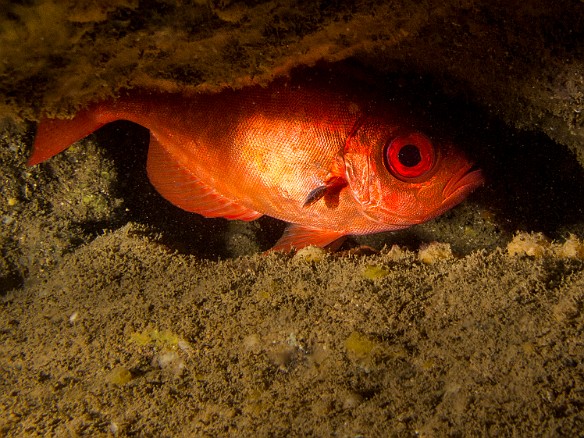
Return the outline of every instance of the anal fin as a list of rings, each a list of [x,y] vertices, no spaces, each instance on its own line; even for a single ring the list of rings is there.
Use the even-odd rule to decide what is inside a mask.
[[[300,249],[312,245],[320,247],[327,247],[334,250],[338,248],[342,243],[345,233],[336,231],[326,230],[294,224],[292,224],[287,227],[282,236],[270,251],[289,251],[293,249]]]
[[[218,193],[213,189],[180,165],[166,150],[151,133],[147,164],[147,171],[150,181],[158,192],[166,199],[183,210],[200,214],[206,217],[221,217],[249,221],[259,218],[262,214],[246,207],[242,206]]]

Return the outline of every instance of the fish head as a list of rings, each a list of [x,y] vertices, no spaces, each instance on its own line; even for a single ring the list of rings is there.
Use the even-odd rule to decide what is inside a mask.
[[[343,153],[345,176],[348,188],[359,205],[364,215],[374,222],[385,225],[386,230],[397,229],[424,222],[438,216],[462,201],[468,194],[484,182],[483,174],[464,153],[449,141],[439,137],[433,138],[419,130],[399,124],[390,124],[382,119],[369,118],[358,123],[346,142]]]

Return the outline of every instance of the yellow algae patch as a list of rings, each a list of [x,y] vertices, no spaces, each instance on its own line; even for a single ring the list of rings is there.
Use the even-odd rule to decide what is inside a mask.
[[[121,366],[116,366],[118,367],[113,368],[107,376],[107,380],[110,384],[121,386],[126,384],[131,381],[133,377],[130,371],[126,368]]]
[[[154,345],[158,347],[169,348],[176,348],[185,342],[176,334],[167,330],[161,332],[157,330],[149,330],[142,332],[135,332],[130,335],[130,341],[140,346]]]
[[[256,296],[261,300],[269,300],[278,295],[285,292],[281,282],[275,279],[270,279],[263,282],[259,287],[256,292]]]
[[[535,352],[536,354],[536,349],[533,343],[529,342],[524,342],[521,346],[522,352],[528,355],[533,355]]]
[[[379,279],[385,277],[390,273],[389,269],[381,266],[373,265],[368,265],[363,271],[363,276],[368,279],[370,280],[374,280]]]
[[[179,349],[188,356],[191,354],[192,350],[188,342],[182,339],[176,334],[170,331],[147,330],[143,332],[132,333],[130,337],[130,341],[140,346],[154,346],[160,350],[152,359],[151,365],[170,372],[177,377],[181,375],[185,367],[185,360],[181,357],[180,352],[176,350]]]
[[[436,361],[433,359],[429,359],[422,361],[422,362],[420,366],[422,370],[427,371],[428,371],[434,368],[436,364]]]
[[[444,243],[434,242],[420,248],[418,253],[418,257],[420,261],[426,264],[432,264],[440,261],[452,259],[454,257],[452,251],[451,247],[449,243]]]
[[[273,293],[271,290],[261,289],[256,294],[259,299],[263,300],[267,300],[271,298],[273,294]]]
[[[372,354],[379,346],[379,344],[367,336],[354,330],[344,342],[345,347],[350,357],[361,360],[370,358]]]

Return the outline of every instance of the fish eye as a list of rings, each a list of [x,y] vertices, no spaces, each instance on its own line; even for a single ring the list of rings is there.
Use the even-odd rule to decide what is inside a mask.
[[[419,178],[428,172],[434,166],[435,158],[435,153],[433,145],[429,138],[420,133],[411,133],[407,135],[399,136],[393,139],[386,148],[384,155],[385,166],[396,178],[407,181],[407,180]]]

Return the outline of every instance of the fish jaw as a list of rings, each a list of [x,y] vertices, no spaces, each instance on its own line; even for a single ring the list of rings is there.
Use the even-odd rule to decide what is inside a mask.
[[[473,163],[463,168],[460,171],[453,175],[444,188],[442,193],[444,199],[442,204],[445,210],[457,205],[473,191],[477,188],[483,185],[485,181],[483,172],[475,167]]]

